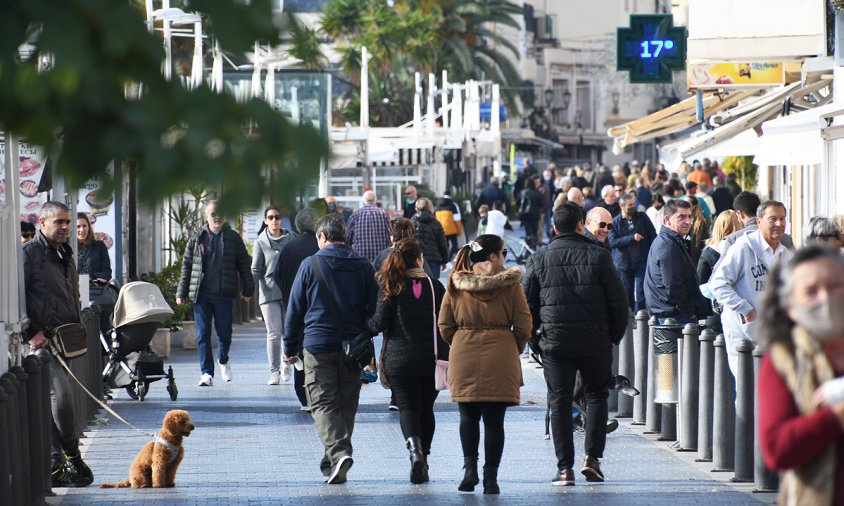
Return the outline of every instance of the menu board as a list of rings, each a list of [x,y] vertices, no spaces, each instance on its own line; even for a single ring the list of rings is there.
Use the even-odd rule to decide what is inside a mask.
[[[43,147],[30,144],[22,141],[19,145],[19,158],[20,162],[19,183],[21,221],[27,221],[35,224],[38,220],[38,211],[47,200],[47,193],[38,193],[38,187],[45,168],[46,153]],[[5,147],[5,141],[0,138],[0,205],[5,205],[6,196]]]
[[[101,181],[96,178],[85,183],[79,190],[77,205],[77,212],[83,212],[87,214],[95,234],[95,239],[104,242],[107,247],[113,273],[117,272],[115,264],[115,243],[116,229],[114,197],[112,193],[104,194],[101,189]],[[75,231],[75,219],[73,225]]]

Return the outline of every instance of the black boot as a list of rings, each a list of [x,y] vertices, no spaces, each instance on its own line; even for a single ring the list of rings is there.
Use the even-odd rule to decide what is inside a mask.
[[[500,494],[500,490],[497,481],[498,465],[486,464],[483,469],[483,478],[484,494]]]
[[[473,457],[464,457],[464,470],[465,470],[463,479],[459,485],[458,490],[464,492],[473,492],[475,487],[479,482],[477,463],[477,456]]]
[[[422,446],[420,438],[416,436],[407,439],[407,447],[409,451],[411,464],[410,481],[414,484],[420,484],[428,481],[428,475],[424,456],[422,452]]]

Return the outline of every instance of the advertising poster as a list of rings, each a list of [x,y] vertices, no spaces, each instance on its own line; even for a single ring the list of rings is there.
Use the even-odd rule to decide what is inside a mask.
[[[45,168],[45,151],[43,147],[32,145],[23,141],[19,143],[20,169],[19,178],[20,208],[21,220],[37,224],[39,208],[47,201],[47,193],[38,193],[38,187]],[[0,187],[0,205],[5,205],[5,187],[6,183],[5,162],[5,141],[0,138]]]
[[[705,63],[689,63],[687,70],[687,79],[689,88],[732,88],[748,86],[782,85],[785,81],[784,62],[707,62]]]
[[[115,203],[112,193],[104,194],[101,190],[101,182],[97,180],[89,180],[79,191],[77,205],[77,211],[86,213],[89,218],[97,240],[103,241],[107,247],[113,273],[117,272],[115,263],[116,261],[115,244],[117,233],[115,217]],[[73,226],[75,231],[75,220],[73,220]]]

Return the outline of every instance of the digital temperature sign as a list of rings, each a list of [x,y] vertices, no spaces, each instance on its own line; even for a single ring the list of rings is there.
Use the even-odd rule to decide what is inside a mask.
[[[617,28],[617,69],[629,71],[630,83],[672,83],[672,71],[686,69],[686,48],[687,32],[685,27],[674,27],[672,14],[664,15],[630,15],[630,28],[622,27]]]

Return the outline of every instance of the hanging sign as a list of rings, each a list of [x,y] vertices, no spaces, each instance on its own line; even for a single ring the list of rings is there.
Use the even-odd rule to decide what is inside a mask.
[[[697,89],[716,88],[735,88],[747,86],[755,87],[768,85],[775,86],[784,84],[785,80],[784,62],[703,62],[689,63],[687,70],[688,87]]]
[[[674,27],[672,14],[662,15],[630,15],[630,28],[624,27],[617,28],[617,71],[629,71],[630,83],[672,83],[674,71],[685,69],[687,31],[685,27]]]

